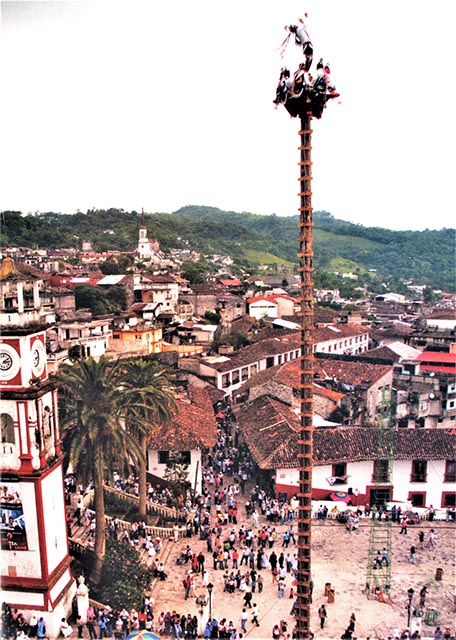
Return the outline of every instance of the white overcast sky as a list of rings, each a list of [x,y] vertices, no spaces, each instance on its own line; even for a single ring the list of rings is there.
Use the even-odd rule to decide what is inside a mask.
[[[169,0],[7,1],[1,2],[1,99],[0,210],[73,212],[94,207],[169,212],[191,204],[262,214],[297,215],[299,122],[272,104],[281,65],[288,64],[293,72],[301,56],[292,40],[282,59],[279,52],[287,24],[293,24],[305,13],[317,60],[321,56],[331,64],[331,76],[342,98],[329,104],[321,120],[313,120],[313,208],[356,223],[398,229],[454,228],[455,105],[454,50],[456,0],[307,0]]]

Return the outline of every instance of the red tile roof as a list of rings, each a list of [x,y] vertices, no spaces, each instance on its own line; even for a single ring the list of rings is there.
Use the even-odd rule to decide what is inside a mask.
[[[233,357],[226,361],[210,363],[206,362],[205,363],[220,372],[230,371],[256,362],[267,357],[284,353],[301,348],[301,339],[299,333],[292,334],[288,333],[272,338],[266,339],[259,342],[240,349]]]
[[[239,409],[237,413],[238,425],[255,460],[261,469],[296,468],[299,453],[297,432],[301,421],[289,406],[277,400],[262,396],[246,406]],[[314,464],[319,465],[333,464],[341,461],[354,462],[373,460],[378,456],[379,430],[374,428],[360,427],[314,428],[313,448]],[[394,458],[398,460],[410,460],[414,459],[437,460],[455,459],[456,429],[438,428],[436,429],[396,429],[394,433]]]
[[[189,384],[187,397],[176,398],[178,411],[173,420],[171,425],[162,425],[158,427],[150,441],[151,447],[181,451],[215,446],[217,439],[217,428],[211,399],[206,389],[193,384]]]
[[[376,364],[372,362],[360,361],[353,361],[334,358],[322,358],[318,357],[315,361],[314,372],[319,373],[322,380],[335,378],[340,382],[353,385],[368,384],[370,385],[379,380],[385,375],[392,370],[392,365]]]

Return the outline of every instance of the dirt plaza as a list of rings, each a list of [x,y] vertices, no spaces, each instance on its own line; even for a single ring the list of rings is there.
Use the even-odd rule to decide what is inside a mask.
[[[367,598],[364,592],[370,532],[370,519],[361,519],[358,529],[349,533],[345,526],[334,520],[314,521],[312,529],[312,562],[314,585],[311,623],[315,638],[340,638],[348,624],[351,612],[356,614],[355,638],[378,638],[399,637],[408,625],[408,589],[414,589],[411,605],[411,631],[420,630],[421,638],[434,638],[435,627],[450,628],[454,634],[455,604],[455,551],[456,527],[453,522],[424,522],[409,527],[407,535],[399,535],[400,525],[393,523],[392,568],[392,605]],[[153,589],[155,619],[162,612],[172,611],[200,616],[203,623],[208,619],[209,611],[207,605],[201,615],[194,596],[185,601],[182,581],[190,565],[176,566],[176,559],[188,544],[196,554],[201,550],[205,554],[209,580],[214,586],[212,595],[211,612],[219,621],[223,618],[233,622],[239,634],[243,599],[241,592],[228,593],[224,591],[223,570],[213,570],[212,559],[207,552],[205,541],[195,536],[167,543],[162,556],[166,561],[168,580],[156,582]],[[264,589],[262,593],[255,593],[252,601],[258,605],[260,626],[253,625],[249,616],[245,638],[272,638],[272,628],[282,620],[287,620],[289,634],[293,628],[293,618],[290,614],[293,599],[289,597],[292,585],[291,576],[287,575],[285,597],[280,599],[270,569],[263,569]],[[419,549],[418,534],[420,529],[424,529],[426,541],[431,527],[436,531],[436,547]],[[286,550],[281,547],[286,525],[277,526],[278,539],[273,548],[279,556],[281,550],[294,552],[292,543]],[[421,617],[414,616],[413,612],[419,609],[419,592],[423,585],[427,585],[428,593]],[[201,577],[198,573],[195,579],[195,595],[208,594]],[[320,629],[318,609],[324,602],[328,615],[324,629]],[[417,548],[416,564],[409,563],[409,550],[413,543]],[[328,582],[334,590],[334,601],[329,603],[324,588]],[[440,580],[434,579],[438,568],[442,570]],[[240,520],[251,527],[251,522],[244,517]],[[260,516],[259,528],[267,521]],[[225,526],[224,534],[229,534],[229,528]],[[432,624],[426,624],[426,619],[432,620]],[[230,559],[228,566],[230,572],[232,564]]]

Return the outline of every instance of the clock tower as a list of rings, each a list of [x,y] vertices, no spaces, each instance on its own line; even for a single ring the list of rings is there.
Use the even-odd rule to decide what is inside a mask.
[[[63,478],[63,463],[60,442],[57,397],[57,387],[48,378],[45,335],[45,316],[40,297],[42,283],[39,272],[25,265],[16,266],[11,258],[5,258],[0,267],[0,391],[1,395],[0,422],[1,433],[0,484],[1,579],[2,601],[24,612],[27,619],[32,611],[45,619],[48,637],[57,637],[62,617],[68,617],[76,586],[70,571]]]

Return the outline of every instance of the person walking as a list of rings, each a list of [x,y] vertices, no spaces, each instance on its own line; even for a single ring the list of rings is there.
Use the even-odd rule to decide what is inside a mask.
[[[436,545],[435,540],[435,532],[433,528],[432,528],[429,533],[428,541],[426,545],[426,548],[435,548]]]
[[[326,618],[328,617],[328,612],[327,614],[326,608],[324,604],[322,604],[320,608],[318,610],[318,616],[320,619],[320,629],[324,629],[325,627]]]
[[[412,545],[410,548],[409,562],[415,564],[416,564],[416,549],[415,545],[412,544]]]
[[[419,533],[419,539],[420,549],[424,549],[424,539],[425,537],[424,530],[421,530]]]
[[[425,602],[427,594],[427,588],[425,584],[420,591],[419,593],[420,601],[419,606],[423,608],[425,607]]]
[[[406,535],[407,533],[407,518],[405,517],[403,517],[400,522],[401,528],[399,533],[402,534]]]
[[[325,623],[327,616],[327,612],[324,604],[322,604],[318,610],[318,615],[320,619],[320,628],[323,629],[325,625]]]
[[[241,628],[244,633],[247,633],[247,629],[246,625],[248,618],[248,614],[246,610],[246,608],[243,608],[241,613],[240,620],[241,624]]]
[[[253,605],[252,618],[252,623],[256,624],[257,627],[260,626],[258,618],[259,616],[259,611],[258,606],[255,602]]]

